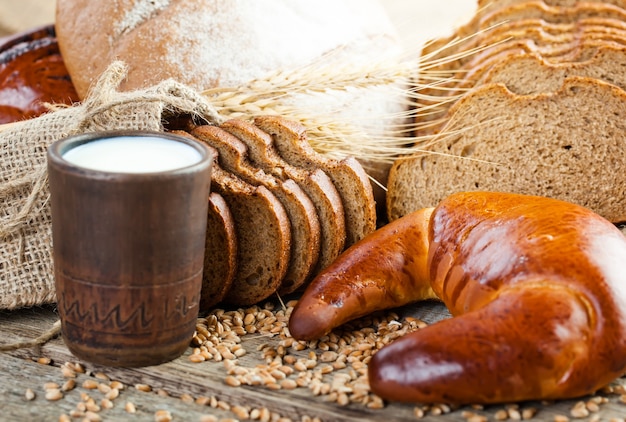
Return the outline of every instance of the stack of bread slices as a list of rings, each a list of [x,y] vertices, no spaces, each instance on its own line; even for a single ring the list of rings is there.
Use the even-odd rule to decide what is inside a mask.
[[[399,159],[394,163],[389,176],[387,200],[388,218],[392,220],[419,208],[433,206],[449,194],[460,191],[503,191],[547,196],[583,205],[614,222],[626,221],[626,53],[626,0],[580,2],[571,0],[524,1],[516,0],[479,1],[476,15],[450,37],[433,40],[421,53],[431,61],[447,57],[435,70],[455,77],[428,91],[431,96],[430,111],[415,123],[419,133],[427,142],[419,153]]]
[[[275,293],[288,294],[303,288],[319,271],[327,266],[346,248],[374,230],[376,226],[376,211],[371,182],[358,161],[352,157],[339,160],[319,154],[309,146],[304,126],[278,116],[262,116],[251,122],[234,119],[217,126],[198,126],[174,133],[194,138],[206,144],[216,156],[213,165],[201,307],[203,311],[221,302],[241,306],[257,303]]]

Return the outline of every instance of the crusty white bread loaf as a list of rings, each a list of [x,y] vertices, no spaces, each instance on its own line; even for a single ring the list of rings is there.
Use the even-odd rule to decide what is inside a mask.
[[[329,265],[344,249],[346,235],[344,210],[340,196],[332,181],[326,173],[320,169],[305,169],[294,166],[282,159],[276,150],[271,136],[252,124],[240,119],[234,119],[222,123],[220,127],[238,138],[245,143],[248,149],[248,158],[253,165],[283,181],[290,179],[297,183],[313,202],[320,222],[320,251],[318,261],[312,273],[316,273]],[[279,293],[286,293],[281,286]]]
[[[330,176],[341,197],[345,215],[346,235],[346,247],[351,245],[376,229],[376,207],[371,184],[366,173],[355,158],[349,157],[342,160],[336,160],[319,154],[311,148],[308,142],[305,128],[300,124],[278,116],[261,116],[254,119],[255,125],[272,136],[274,144],[281,157],[290,164],[310,170],[321,168]]]
[[[320,222],[314,205],[311,200],[297,184],[291,179],[281,181],[251,164],[247,158],[248,154],[246,145],[236,137],[221,128],[214,126],[205,125],[195,128],[191,133],[194,137],[216,149],[218,153],[218,160],[222,168],[254,186],[264,186],[275,195],[282,204],[288,216],[291,228],[291,241],[290,260],[287,271],[278,290],[285,292],[292,292],[307,281],[316,265],[320,250]]]
[[[509,91],[501,84],[481,85],[462,97],[449,111],[449,120],[441,133],[448,133],[433,140],[429,149],[420,155],[397,160],[391,169],[388,187],[388,214],[390,219],[396,219],[412,211],[435,205],[451,193],[462,191],[490,190],[532,194],[560,199],[588,207],[611,221],[617,222],[626,220],[626,177],[622,169],[626,162],[623,145],[623,123],[626,116],[626,92],[615,86],[593,78],[569,77],[557,92],[520,96]]]
[[[486,12],[491,10],[525,2],[529,0],[478,0],[477,2],[479,10]],[[544,0],[544,2],[547,6],[556,7],[573,7],[580,3],[587,3],[591,1],[579,0]],[[626,7],[626,0],[593,0],[590,2],[600,2],[615,5],[623,8]]]

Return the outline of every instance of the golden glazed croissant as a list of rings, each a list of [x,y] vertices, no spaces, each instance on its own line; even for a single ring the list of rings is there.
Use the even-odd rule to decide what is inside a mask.
[[[295,339],[316,339],[344,322],[377,310],[399,306],[429,297],[439,297],[454,316],[402,337],[375,354],[369,365],[369,379],[372,391],[384,399],[411,402],[490,403],[543,399],[570,398],[592,393],[626,372],[626,238],[611,223],[582,207],[547,198],[510,194],[476,192],[451,195],[434,209],[421,210],[394,221],[353,246],[312,282],[292,313],[289,329]]]

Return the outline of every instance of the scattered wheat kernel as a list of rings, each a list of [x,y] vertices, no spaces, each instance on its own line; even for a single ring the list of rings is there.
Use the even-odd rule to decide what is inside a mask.
[[[98,382],[89,378],[82,383],[82,387],[86,389],[92,390],[98,388]]]
[[[34,391],[32,389],[28,388],[27,390],[26,388],[25,394],[24,396],[26,400],[30,401],[34,400],[36,396]]]
[[[170,412],[166,410],[157,410],[154,415],[155,422],[171,422],[172,420],[172,416]]]
[[[240,420],[246,420],[250,419],[250,412],[245,407],[241,406],[234,406],[231,408],[231,412],[235,414],[236,417]]]
[[[284,389],[288,390],[292,390],[298,387],[298,385],[296,381],[292,379],[285,379],[281,381],[280,386]]]
[[[488,420],[486,416],[476,414],[471,417],[467,419],[467,422],[487,422]]]
[[[98,386],[98,391],[104,394],[106,394],[111,391],[111,387],[109,385],[102,383],[101,382]]]
[[[158,389],[156,392],[156,394],[160,397],[169,397],[170,395],[166,390],[162,389]]]
[[[221,400],[218,400],[217,403],[217,408],[228,411],[230,410],[231,406],[227,403]]]
[[[136,409],[135,405],[131,402],[126,402],[125,407],[125,411],[132,414],[136,413]]]
[[[413,411],[413,415],[418,419],[420,419],[424,417],[425,415],[425,413],[423,409],[419,407],[414,407]]]
[[[589,416],[589,412],[586,407],[585,403],[581,401],[576,404],[570,411],[570,415],[575,418],[584,418],[588,416]]]
[[[59,384],[54,382],[49,382],[45,383],[44,386],[43,386],[45,390],[58,389],[60,388]]]
[[[591,412],[598,412],[600,409],[599,405],[595,402],[591,400],[589,400],[586,404],[586,408]]]
[[[50,389],[46,391],[45,395],[45,399],[49,401],[57,401],[63,398],[63,395],[60,389]]]
[[[110,381],[110,379],[105,373],[101,372],[97,372],[94,374],[95,378],[106,381]]]
[[[114,406],[112,401],[106,398],[103,398],[100,403],[100,406],[104,409],[110,409]]]
[[[569,422],[569,418],[567,416],[563,415],[555,415],[554,418],[554,422]]]
[[[622,403],[626,403],[626,394],[622,394],[620,397],[620,402]]]
[[[228,375],[224,380],[226,384],[232,387],[239,387],[241,384],[240,380],[237,378],[231,375]]]
[[[600,420],[600,415],[596,414],[595,415],[594,414],[591,418],[590,417],[588,422],[599,422]]]
[[[62,385],[61,390],[65,392],[71,391],[72,390],[76,387],[76,383],[75,379],[71,378],[73,379],[69,379]]]
[[[494,415],[495,420],[499,421],[503,421],[508,419],[509,415],[507,410],[503,409],[499,409],[501,410],[496,411]],[[474,414],[470,415],[473,416],[474,416]]]
[[[113,400],[116,399],[119,395],[119,389],[115,388],[112,388],[105,396],[105,398],[109,400]]]
[[[87,410],[86,408],[86,404],[84,402],[80,402],[76,405],[76,409],[81,412],[83,413]]]
[[[66,364],[61,367],[61,371],[64,378],[75,378],[76,376],[76,372]]]
[[[71,422],[71,417],[66,414],[61,414],[59,417],[59,422]]]
[[[41,357],[37,359],[37,363],[44,365],[50,365],[52,361],[51,360],[50,358],[46,357]]]
[[[88,421],[93,422],[100,422],[102,419],[100,415],[92,411],[88,411],[85,413],[85,417]]]
[[[522,417],[520,411],[517,409],[509,409],[508,411],[508,415],[510,419],[518,421],[522,419]]]
[[[192,354],[189,356],[189,360],[194,363],[198,363],[203,362],[206,360],[204,356],[201,354]]]
[[[212,415],[201,415],[200,418],[200,422],[218,422],[218,418],[216,416]]]
[[[151,392],[152,390],[152,389],[149,385],[145,384],[136,384],[135,386],[135,390],[136,389],[143,392]]]
[[[85,412],[77,409],[72,409],[69,414],[72,418],[76,419],[80,418],[84,418],[85,414]]]
[[[114,381],[110,383],[110,387],[113,389],[122,390],[124,390],[125,386],[124,384],[118,381]]]
[[[536,408],[527,408],[522,410],[522,416],[523,420],[526,420],[533,419],[537,413],[538,412]]]
[[[86,403],[86,409],[89,411],[94,412],[98,412],[102,409],[92,400],[91,400]]]
[[[185,393],[180,396],[181,401],[190,404],[194,402],[194,398],[189,394]]]

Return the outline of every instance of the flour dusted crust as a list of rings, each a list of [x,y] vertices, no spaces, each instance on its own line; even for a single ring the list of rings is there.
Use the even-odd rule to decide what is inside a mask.
[[[361,56],[367,51],[364,47],[378,49],[375,54],[382,54],[396,46],[393,29],[379,3],[372,0],[161,0],[114,0],[99,2],[88,0],[57,0],[56,27],[60,48],[70,75],[80,96],[84,98],[90,85],[112,60],[121,59],[129,65],[129,74],[121,89],[128,90],[149,86],[170,77],[200,90],[218,86],[233,86],[276,70],[310,63],[326,53],[341,47],[350,56],[350,50]],[[372,43],[372,38],[389,38],[381,43]]]

